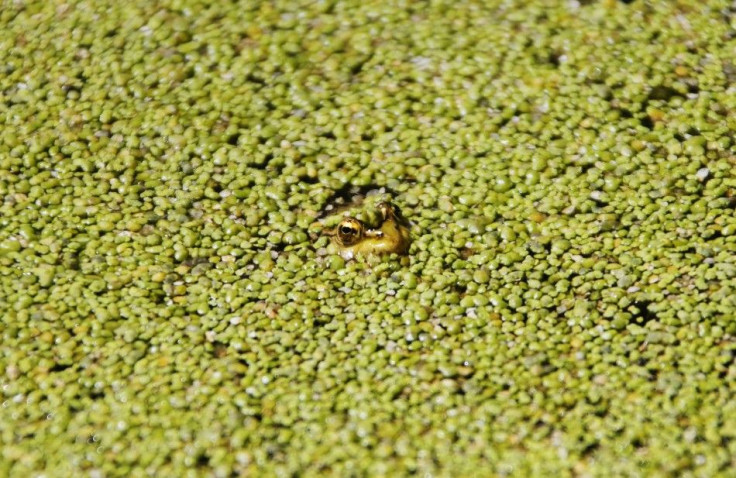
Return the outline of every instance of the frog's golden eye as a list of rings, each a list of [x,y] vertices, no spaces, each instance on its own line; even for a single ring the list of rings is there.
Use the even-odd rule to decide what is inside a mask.
[[[363,226],[357,219],[349,218],[344,220],[338,225],[337,232],[337,238],[342,245],[351,245],[356,243],[362,238]]]
[[[383,201],[377,204],[376,207],[380,213],[384,221],[395,221],[405,226],[408,226],[408,222],[406,220],[403,216],[400,209],[392,203]]]
[[[347,224],[349,225],[342,225],[340,228],[340,233],[344,235],[357,234],[360,230],[351,224]]]
[[[380,213],[384,221],[389,219],[390,217],[394,215],[394,207],[390,203],[386,202],[380,202],[376,207]]]

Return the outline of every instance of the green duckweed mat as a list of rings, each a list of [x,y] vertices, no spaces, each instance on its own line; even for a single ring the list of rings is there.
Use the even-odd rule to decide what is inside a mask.
[[[736,6],[730,1],[596,1],[388,2],[6,1],[0,10],[0,476],[297,476],[302,475],[733,476],[736,452],[736,174]],[[391,199],[413,223],[410,255],[343,259],[328,252],[322,231],[345,213],[368,216],[381,199]]]

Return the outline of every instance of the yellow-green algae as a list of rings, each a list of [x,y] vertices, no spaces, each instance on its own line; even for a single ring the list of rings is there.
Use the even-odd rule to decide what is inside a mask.
[[[730,1],[340,1],[210,2],[4,1],[0,10],[0,392],[0,476],[381,475],[710,476],[732,474],[736,452],[736,343],[736,225],[735,204],[736,9]],[[325,252],[309,228],[340,199],[374,191],[387,195],[414,221],[411,256],[344,260]]]

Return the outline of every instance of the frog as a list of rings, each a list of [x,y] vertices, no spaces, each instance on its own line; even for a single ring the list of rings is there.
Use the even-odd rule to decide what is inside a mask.
[[[363,254],[374,254],[378,255],[395,253],[401,255],[407,254],[411,241],[409,224],[401,214],[398,207],[389,202],[385,201],[375,205],[379,214],[380,222],[375,229],[359,219],[348,217],[343,219],[334,230],[328,231],[326,235],[331,236],[334,248],[344,259],[348,260]]]

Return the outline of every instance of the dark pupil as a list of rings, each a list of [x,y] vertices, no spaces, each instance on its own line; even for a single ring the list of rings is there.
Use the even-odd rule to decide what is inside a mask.
[[[341,233],[346,234],[354,234],[355,232],[353,228],[349,226],[342,226],[341,229]]]

